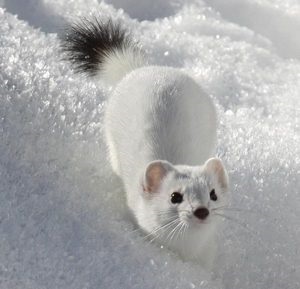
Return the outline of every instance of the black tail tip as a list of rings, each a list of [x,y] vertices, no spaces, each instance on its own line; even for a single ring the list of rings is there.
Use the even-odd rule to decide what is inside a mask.
[[[66,27],[60,37],[60,44],[61,48],[64,53],[64,59],[65,59],[71,62],[76,72],[86,73],[91,76],[95,76],[101,68],[106,57],[112,52],[116,50],[125,50],[131,47],[135,47],[136,45],[133,41],[131,36],[126,29],[123,28],[119,21],[115,22],[110,19],[104,22],[95,17],[89,18],[83,18]]]

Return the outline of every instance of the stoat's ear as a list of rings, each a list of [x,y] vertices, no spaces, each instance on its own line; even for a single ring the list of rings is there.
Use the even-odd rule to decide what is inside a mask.
[[[174,170],[174,168],[172,164],[166,161],[158,160],[159,161],[155,161],[151,162],[147,165],[144,177],[144,181],[143,186],[144,191],[152,193],[157,192],[160,185],[161,185],[162,181],[170,171]]]
[[[218,183],[222,190],[227,191],[228,189],[229,182],[228,180],[228,176],[226,171],[221,160],[217,158],[209,158],[204,165],[204,169],[208,174],[213,176],[214,178]]]

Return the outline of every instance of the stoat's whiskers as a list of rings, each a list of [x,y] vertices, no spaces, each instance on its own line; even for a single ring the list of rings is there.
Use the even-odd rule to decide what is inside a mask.
[[[178,231],[176,240],[180,239],[178,238],[183,238],[184,236],[184,227],[186,226],[185,222],[181,222],[180,226]]]
[[[254,214],[259,214],[265,217],[266,216],[265,214],[261,212],[256,210],[252,210],[240,208],[228,207],[225,205],[226,206],[221,206],[216,208],[212,208],[211,211],[221,211],[236,212],[240,212]]]
[[[179,228],[181,224],[181,222],[180,220],[167,236],[165,240],[166,242],[170,243],[174,237]]]
[[[174,217],[174,216],[167,220],[167,223],[163,225],[158,227],[153,230],[143,238],[146,239],[150,236],[154,236],[155,237],[150,240],[150,243],[154,240],[162,235],[162,231],[165,230],[167,230],[178,222],[178,217]]]
[[[165,224],[156,228],[144,237],[144,239],[146,239],[151,236],[150,243],[159,238],[161,238],[164,243],[169,244],[173,241],[178,239],[180,238],[184,238],[188,225],[187,223],[181,220],[179,216],[172,216],[165,220],[166,222]],[[163,216],[167,216],[167,214],[160,214]]]

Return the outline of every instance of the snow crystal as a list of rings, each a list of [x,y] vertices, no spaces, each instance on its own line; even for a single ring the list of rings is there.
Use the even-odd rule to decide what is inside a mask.
[[[94,0],[30,0],[26,5],[20,0],[1,0],[0,5],[0,105],[0,288],[91,288],[95,289],[140,288],[202,288],[259,289],[281,288],[294,289],[300,287],[300,228],[299,224],[300,208],[300,108],[300,44],[298,34],[299,28],[300,4],[295,0],[282,1],[258,0],[202,1],[192,0],[186,1],[109,0],[105,3]],[[184,262],[167,250],[146,242],[132,223],[125,204],[125,196],[120,180],[113,176],[106,157],[106,149],[103,139],[103,117],[107,96],[107,88],[96,85],[84,77],[73,74],[68,63],[61,61],[57,35],[66,20],[94,13],[119,19],[131,29],[143,45],[151,61],[158,64],[179,67],[194,76],[216,103],[219,116],[218,144],[216,153],[226,162],[231,182],[232,200],[218,237],[219,249],[216,266],[212,276],[193,262]]]

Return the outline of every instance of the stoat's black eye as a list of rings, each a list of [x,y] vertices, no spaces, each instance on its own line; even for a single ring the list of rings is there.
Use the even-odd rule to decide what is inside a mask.
[[[181,193],[177,192],[173,192],[171,195],[171,201],[173,204],[180,203],[183,201],[183,197]]]
[[[218,198],[216,194],[214,188],[210,193],[210,198],[212,201],[216,201]]]

